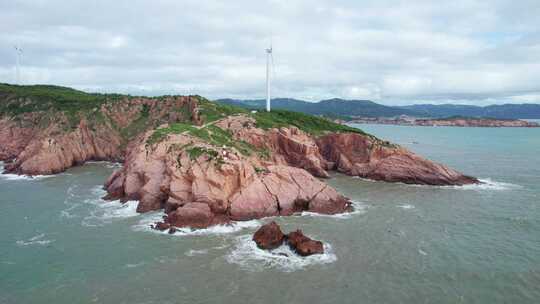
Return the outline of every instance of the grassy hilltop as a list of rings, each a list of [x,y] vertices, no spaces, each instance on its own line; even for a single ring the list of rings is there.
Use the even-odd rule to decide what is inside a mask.
[[[88,93],[70,88],[50,85],[30,85],[26,86],[5,84],[0,84],[0,116],[18,117],[26,113],[41,113],[50,115],[61,114],[67,117],[73,128],[83,116],[91,122],[100,123],[111,122],[99,110],[103,105],[110,106],[128,102],[135,99],[145,99],[157,101],[157,105],[177,96],[169,96],[149,97],[113,94]],[[329,132],[351,132],[364,134],[361,130],[332,122],[327,119],[297,112],[282,110],[274,110],[270,112],[259,111],[253,112],[241,107],[214,102],[200,96],[190,96],[198,100],[199,110],[201,117],[206,124],[231,115],[240,114],[249,115],[255,119],[258,127],[265,129],[294,126],[310,134],[316,136]],[[148,113],[149,109],[143,106],[139,111],[139,116],[127,130],[121,131],[130,135],[146,130],[148,126],[155,125],[147,121],[150,117]],[[191,123],[187,121],[170,124],[168,128],[157,129],[154,138],[156,140],[168,133],[182,132],[189,129]],[[173,109],[177,111],[185,111],[185,109]]]

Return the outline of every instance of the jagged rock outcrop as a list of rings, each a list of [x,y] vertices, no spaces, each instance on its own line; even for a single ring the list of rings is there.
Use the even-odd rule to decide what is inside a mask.
[[[254,234],[252,239],[257,245],[260,249],[264,249],[269,250],[277,248],[282,245],[285,239],[285,236],[281,230],[279,225],[273,221],[260,227]]]
[[[303,169],[260,159],[256,152],[246,156],[233,147],[211,145],[202,139],[187,133],[171,134],[160,142],[149,145],[148,142],[151,132],[140,138],[127,155],[124,167],[111,176],[105,185],[108,192],[107,199],[139,200],[137,211],[142,212],[164,208],[168,214],[167,222],[178,227],[190,226],[200,228],[235,220],[246,220],[268,216],[289,215],[304,210],[332,214],[344,212],[350,209],[350,202],[331,187],[319,180]]]
[[[324,254],[324,246],[322,242],[314,240],[304,235],[302,231],[298,229],[286,235],[283,234],[280,227],[276,222],[273,221],[260,227],[254,234],[252,239],[260,249],[269,250],[276,249],[285,243],[297,254],[301,256],[309,256],[315,254]]]
[[[333,169],[346,174],[376,180],[391,182],[401,182],[411,184],[442,185],[460,185],[478,183],[477,179],[462,174],[443,165],[431,161],[419,156],[404,148],[375,140],[365,135],[349,133],[323,135],[317,139],[317,144],[324,158],[334,164]]]
[[[6,161],[5,170],[11,173],[34,175],[59,173],[75,165],[81,164],[90,160],[100,160],[119,161],[124,159],[126,143],[146,128],[150,128],[158,123],[182,121],[188,121],[197,124],[201,123],[197,110],[197,100],[190,97],[171,97],[163,100],[144,98],[126,99],[122,101],[106,103],[88,113],[67,113],[59,111],[39,112],[31,112],[12,117],[6,116],[0,118],[0,160]]]
[[[256,127],[255,121],[248,117],[233,116],[219,122],[220,126],[228,129],[234,134],[235,138],[244,140],[260,148],[265,148],[271,151],[272,161],[279,163],[306,169],[315,176],[322,177],[328,177],[327,170],[336,170],[348,175],[389,182],[400,182],[412,184],[443,185],[460,185],[478,183],[477,179],[462,174],[443,165],[431,161],[417,155],[405,148],[382,141],[371,136],[358,133],[331,133],[315,138],[294,127],[274,129],[266,131]]]
[[[287,243],[291,249],[295,251],[299,255],[303,256],[307,256],[315,254],[324,254],[324,247],[322,242],[320,241],[313,240],[309,237],[305,236],[301,230],[295,230],[297,231],[290,232],[287,236]]]
[[[474,178],[467,177],[453,170],[420,157],[401,147],[388,144],[367,135],[351,133],[332,133],[315,138],[294,127],[285,127],[266,130],[257,127],[254,119],[245,115],[237,115],[224,118],[212,124],[196,129],[186,128],[184,132],[168,134],[156,142],[152,142],[152,130],[132,142],[128,150],[124,167],[111,175],[105,186],[108,192],[107,199],[139,200],[138,213],[164,208],[168,216],[166,221],[173,226],[180,227],[188,226],[198,228],[227,223],[231,220],[245,220],[280,215],[289,215],[306,210],[319,213],[332,214],[348,211],[351,207],[349,201],[314,176],[324,177],[328,176],[327,170],[337,170],[347,174],[384,181],[439,185],[464,184],[477,182]],[[237,147],[212,143],[214,137],[222,133],[229,134],[238,143],[242,142],[254,150],[248,154]]]
[[[240,115],[238,116],[231,116],[221,120],[216,125],[231,132],[239,140],[243,140],[251,144],[260,149],[267,149],[269,155],[268,160],[274,163],[289,165],[305,169],[316,177],[328,177],[327,168],[329,168],[329,163],[323,158],[313,137],[293,126],[285,128],[276,128],[265,130],[256,127],[256,121],[252,118]]]
[[[113,173],[105,183],[106,199],[138,200],[138,213],[164,208],[167,215],[156,229],[174,229],[180,227],[202,228],[235,220],[244,220],[280,215],[290,215],[303,210],[334,215],[352,209],[349,200],[315,177],[328,178],[328,170],[336,170],[350,175],[385,181],[437,185],[459,185],[478,182],[453,170],[420,157],[403,148],[383,142],[358,130],[333,124],[323,119],[293,113],[285,114],[266,113],[265,117],[246,113],[233,115],[235,109],[225,109],[200,97],[169,97],[153,98],[117,97],[111,99],[59,88],[60,101],[55,103],[49,92],[35,95],[43,100],[37,100],[12,93],[0,95],[0,161],[6,161],[5,171],[32,175],[57,173],[88,160],[103,160],[124,161],[123,168]],[[265,122],[260,125],[257,117]]]

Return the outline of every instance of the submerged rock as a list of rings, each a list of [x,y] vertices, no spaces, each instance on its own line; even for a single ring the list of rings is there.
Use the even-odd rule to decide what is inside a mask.
[[[297,230],[293,232],[290,232],[287,236],[287,242],[290,247],[298,254],[302,256],[307,256],[315,254],[324,254],[324,247],[322,242],[320,241],[313,240],[303,234],[302,230]]]
[[[262,226],[257,230],[253,236],[253,240],[257,245],[260,249],[264,249],[268,250],[277,248],[283,244],[285,237],[281,230],[279,226],[276,222],[272,221],[271,223],[266,224]]]

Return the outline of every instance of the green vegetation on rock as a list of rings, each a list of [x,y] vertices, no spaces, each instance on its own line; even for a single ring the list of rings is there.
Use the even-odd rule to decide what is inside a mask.
[[[65,87],[46,85],[32,85],[26,86],[20,85],[0,84],[0,97],[3,101],[0,105],[0,113],[15,115],[28,112],[45,111],[53,110],[73,113],[98,108],[104,103],[108,101],[117,101],[123,98],[132,97],[128,95],[88,93]]]
[[[264,129],[276,128],[294,126],[303,131],[309,134],[317,136],[330,132],[334,132],[339,133],[344,132],[359,133],[364,135],[368,135],[359,129],[335,123],[327,119],[310,115],[297,112],[293,112],[282,110],[272,110],[271,112],[261,111],[249,114],[256,120],[257,127]]]
[[[235,106],[228,105],[220,103],[212,102],[200,96],[195,97],[198,98],[199,110],[201,116],[206,123],[216,121],[218,120],[234,114],[244,113],[248,113],[249,111],[243,108]]]
[[[114,111],[112,106],[117,102],[129,101],[133,97],[129,95],[88,93],[65,87],[46,85],[35,85],[27,86],[0,84],[0,116],[5,115],[19,119],[23,122],[21,114],[32,112],[45,112],[39,122],[45,128],[54,121],[60,121],[64,132],[69,132],[76,129],[82,118],[86,118],[91,129],[95,130],[100,126],[107,125],[114,130],[118,131],[126,143],[136,136],[167,121],[152,118],[150,106],[144,104],[137,110],[140,114],[125,127],[119,128],[112,119],[101,110],[103,106],[110,111]],[[271,112],[259,111],[253,112],[244,108],[226,104],[212,102],[201,96],[190,96],[197,99],[199,113],[206,126],[200,127],[190,124],[192,118],[191,110],[186,106],[176,109],[170,109],[181,113],[181,118],[188,123],[171,123],[168,127],[156,129],[147,141],[149,145],[157,143],[164,139],[169,134],[180,134],[185,132],[201,139],[211,145],[233,147],[244,155],[250,155],[255,152],[262,158],[269,159],[271,154],[266,150],[258,150],[245,141],[234,139],[231,133],[212,124],[214,122],[227,116],[240,114],[247,115],[255,119],[257,127],[265,129],[295,126],[305,132],[314,136],[318,136],[332,132],[350,132],[368,135],[358,129],[335,123],[327,119],[297,112],[282,110],[275,110]],[[157,101],[164,102],[173,96],[151,97]]]
[[[230,132],[211,124],[203,127],[197,127],[192,125],[180,123],[173,123],[167,127],[158,129],[147,139],[147,145],[152,145],[161,141],[166,138],[170,134],[182,134],[182,133],[196,137],[201,139],[205,142],[212,145],[220,147],[225,146],[234,148],[242,154],[248,156],[252,154],[257,149],[245,141],[235,140]]]

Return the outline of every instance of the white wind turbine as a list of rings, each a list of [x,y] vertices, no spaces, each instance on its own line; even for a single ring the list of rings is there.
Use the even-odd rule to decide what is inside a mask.
[[[270,84],[271,81],[270,76],[270,62],[271,60],[272,68],[272,72],[274,72],[273,51],[272,44],[270,44],[270,48],[267,48],[266,51],[267,58],[266,63],[266,111],[269,112],[271,111],[271,103]]]
[[[17,84],[21,84],[20,81],[20,59],[23,53],[23,52],[22,48],[18,46],[14,46],[14,47],[16,54],[16,82]]]

